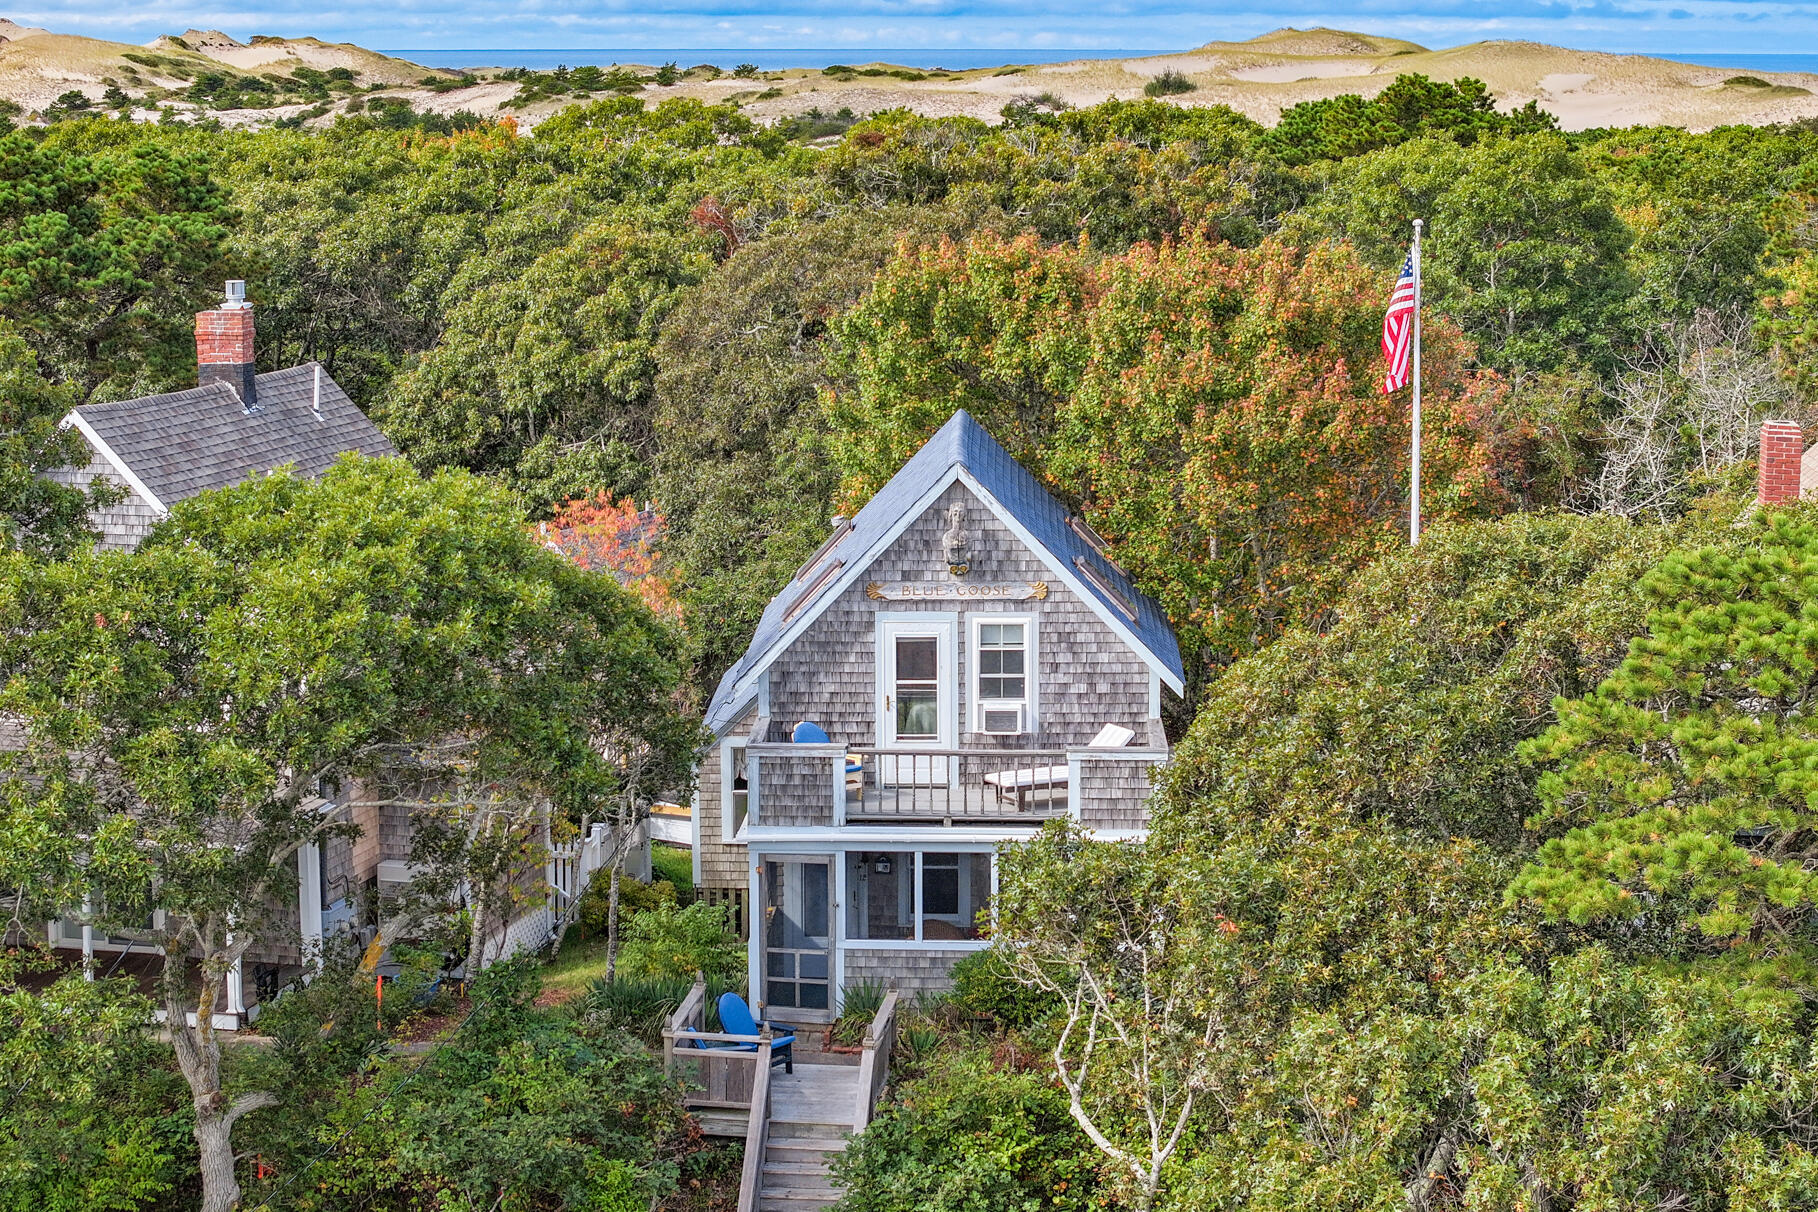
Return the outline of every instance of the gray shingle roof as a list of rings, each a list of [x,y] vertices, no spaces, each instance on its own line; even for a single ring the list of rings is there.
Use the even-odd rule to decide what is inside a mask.
[[[1136,587],[1126,575],[1103,560],[1068,524],[1069,512],[965,410],[958,410],[853,517],[853,530],[841,546],[855,555],[842,580],[854,580],[881,552],[880,545],[913,518],[908,515],[936,483],[944,481],[957,469],[967,471],[996,503],[1030,535],[1064,580],[1075,580],[1076,561],[1084,561],[1136,614],[1124,627],[1178,688],[1185,678],[1178,641],[1159,603]],[[768,604],[745,655],[723,676],[707,712],[706,725],[717,734],[731,723],[750,695],[743,683],[773,656],[792,627],[789,608],[803,591],[793,582]],[[1122,607],[1085,580],[1084,595],[1108,616],[1116,615]],[[794,626],[803,625],[819,611],[813,608],[793,619]],[[834,600],[838,593],[830,588],[818,601],[822,605]]]
[[[306,477],[320,476],[343,452],[356,451],[372,456],[395,455],[393,446],[325,371],[321,376],[321,417],[312,408],[316,366],[315,362],[256,376],[257,411],[248,414],[233,391],[221,383],[118,402],[82,405],[74,411],[166,508],[203,491],[230,486],[287,464]]]

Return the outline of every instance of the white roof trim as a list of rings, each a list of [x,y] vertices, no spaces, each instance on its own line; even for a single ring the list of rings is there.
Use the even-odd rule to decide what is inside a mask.
[[[1048,565],[1055,577],[1083,601],[1176,693],[1184,693],[1184,683],[1138,638],[1124,617],[1068,568],[1059,567],[1058,557],[1020,524],[1011,512],[964,467],[955,463],[914,504],[830,585],[771,643],[767,656],[735,687],[734,699],[742,699],[752,691],[752,686],[825,610],[870,570],[871,566],[955,481],[964,485],[1034,554]]]
[[[73,411],[61,423],[63,427],[75,426],[93,449],[154,509],[167,515],[170,509],[160,500],[82,417],[78,411]]]

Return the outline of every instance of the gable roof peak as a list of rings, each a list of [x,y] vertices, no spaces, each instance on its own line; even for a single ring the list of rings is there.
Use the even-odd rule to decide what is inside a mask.
[[[1128,643],[1178,692],[1184,685],[1184,669],[1176,637],[1159,604],[1108,561],[1070,523],[1070,512],[969,413],[957,410],[852,517],[840,548],[845,557],[836,571],[805,580],[806,567],[767,606],[746,652],[722,678],[705,720],[716,733],[729,726],[750,695],[756,675],[881,555],[937,494],[956,478],[962,478],[1066,585]]]

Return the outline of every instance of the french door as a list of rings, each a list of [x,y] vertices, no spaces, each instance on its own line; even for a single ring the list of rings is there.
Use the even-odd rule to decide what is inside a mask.
[[[824,1012],[832,1009],[832,901],[831,860],[825,857],[765,856],[762,864],[764,1001],[769,1008]]]
[[[879,728],[880,748],[889,750],[948,749],[955,747],[957,692],[954,653],[954,623],[949,618],[926,621],[888,621],[881,624]],[[939,753],[924,757],[899,755],[880,758],[879,781],[886,786],[948,786],[951,774],[949,758]]]

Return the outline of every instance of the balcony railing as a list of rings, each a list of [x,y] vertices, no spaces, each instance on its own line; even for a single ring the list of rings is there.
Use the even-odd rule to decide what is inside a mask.
[[[1165,749],[1049,749],[1035,750],[848,747],[836,744],[770,743],[752,743],[746,750],[747,804],[754,824],[773,826],[806,826],[877,822],[980,823],[1033,823],[1071,815],[1096,828],[1134,828],[1143,825],[1152,768],[1168,758]]]

